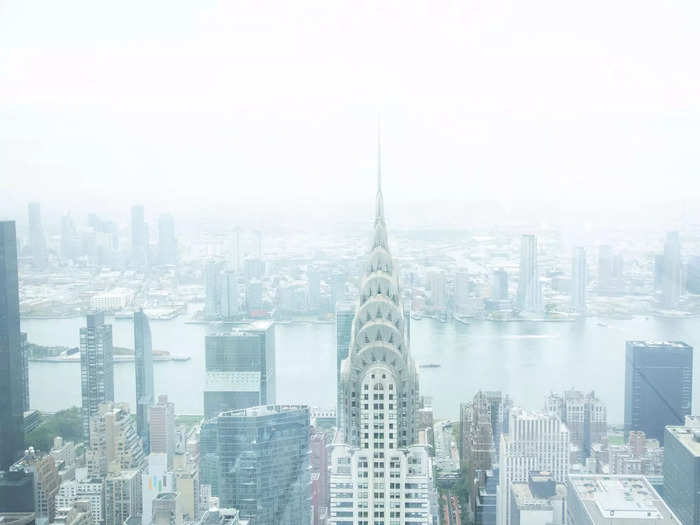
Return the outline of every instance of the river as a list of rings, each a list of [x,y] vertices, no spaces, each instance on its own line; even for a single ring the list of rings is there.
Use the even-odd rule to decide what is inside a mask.
[[[590,318],[573,323],[476,321],[468,325],[453,322],[443,323],[428,319],[412,322],[412,351],[417,363],[439,363],[440,368],[420,368],[421,394],[432,397],[437,418],[457,417],[460,402],[470,399],[478,389],[499,389],[510,394],[516,404],[529,408],[541,408],[547,391],[573,388],[595,391],[607,405],[609,422],[618,423],[623,421],[624,392],[625,341],[629,339],[682,340],[696,348],[700,343],[700,319],[660,319],[651,317],[628,320],[600,320]],[[335,324],[292,323],[276,325],[276,361],[278,402],[308,404],[321,407],[334,407],[336,387]],[[185,323],[185,316],[167,321],[151,321],[153,348],[192,357],[188,362],[154,362],[155,393],[166,393],[174,403],[178,414],[197,414],[202,412],[202,393],[204,382],[204,347],[205,325]],[[80,365],[76,363],[30,362],[30,407],[44,411],[54,411],[80,404]],[[79,346],[79,327],[84,326],[84,318],[66,319],[22,319],[22,328],[34,344]],[[133,363],[115,363],[115,399],[135,404]],[[133,328],[131,320],[112,319],[114,345],[133,348]],[[700,392],[694,387],[693,406],[698,407]],[[698,363],[695,359],[694,384],[698,377]]]

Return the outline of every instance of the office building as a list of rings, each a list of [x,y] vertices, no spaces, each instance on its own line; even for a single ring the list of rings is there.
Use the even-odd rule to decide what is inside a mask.
[[[220,313],[221,294],[220,293],[220,279],[219,275],[221,270],[222,264],[218,261],[210,260],[205,264],[204,271],[205,301],[204,313],[205,318],[210,320],[217,319]]]
[[[101,479],[90,479],[87,475],[87,468],[77,468],[75,472],[75,480],[66,480],[61,483],[56,499],[56,503],[57,509],[62,508],[68,508],[78,501],[84,501],[88,502],[90,510],[91,525],[101,525],[103,518],[103,509],[104,481]]]
[[[253,279],[248,282],[246,289],[246,306],[249,314],[255,315],[263,309],[263,291],[262,282],[257,279]]]
[[[21,344],[20,348],[21,352],[22,368],[22,407],[24,413],[30,410],[29,383],[29,344],[26,332],[21,332],[20,335]]]
[[[142,516],[141,479],[141,471],[134,469],[121,469],[118,464],[114,463],[110,466],[110,471],[105,480],[104,487],[104,525],[123,525],[128,518],[137,518]]]
[[[65,507],[57,508],[55,517],[52,525],[92,525],[91,509],[89,501],[81,500],[80,501],[76,501],[69,507]]]
[[[48,263],[48,252],[42,224],[40,204],[35,202],[28,205],[29,229],[29,247],[32,259],[32,266],[36,269],[41,270],[45,269]]]
[[[17,247],[15,223],[11,221],[0,221],[0,471],[8,469],[15,461],[21,457],[24,449],[24,426],[23,418],[25,401],[24,368],[20,327]]]
[[[21,470],[0,471],[0,513],[22,513],[29,512],[34,513],[36,506],[34,491],[34,473]]]
[[[149,425],[149,409],[154,400],[153,359],[151,333],[148,318],[142,309],[134,314],[134,333],[136,401],[136,415],[137,431],[142,441],[145,454],[149,454],[150,448]]]
[[[147,468],[141,475],[142,514],[144,525],[148,525],[153,515],[153,502],[158,495],[164,492],[170,492],[176,489],[174,475],[168,467],[167,460],[167,454],[161,453],[151,453],[147,459]]]
[[[87,314],[86,327],[80,329],[81,384],[81,391],[82,403],[81,412],[84,437],[89,440],[90,432],[90,419],[98,413],[100,404],[114,400],[112,327],[104,323],[104,316],[102,312]]]
[[[586,302],[587,276],[586,253],[584,247],[575,247],[572,262],[571,293],[571,307],[574,312],[581,314],[585,313],[586,309]]]
[[[173,265],[177,263],[177,241],[175,235],[174,221],[172,215],[168,214],[163,214],[159,216],[158,224],[159,228],[158,247],[158,262],[162,265]]]
[[[354,304],[350,302],[342,302],[336,305],[336,365],[336,385],[337,395],[336,408],[337,406],[336,414],[339,419],[341,417],[340,402],[340,380],[341,366],[344,359],[348,357],[352,326],[355,310]]]
[[[698,494],[700,494],[700,419],[696,417],[687,417],[684,426],[667,426],[665,430],[664,445],[663,473],[664,485],[664,499],[683,525],[700,525],[700,507],[698,503]]]
[[[471,489],[470,496],[470,503],[472,515],[474,516],[474,525],[496,525],[497,521],[497,489],[499,477],[498,470],[479,470],[475,471],[475,475]]]
[[[534,413],[518,408],[512,408],[510,414],[508,434],[501,435],[499,459],[499,486],[497,492],[499,525],[512,525],[512,482],[528,482],[528,477],[532,471],[548,471],[557,483],[564,483],[569,472],[569,431],[559,418],[550,414]]]
[[[245,408],[258,405],[274,403],[276,395],[275,378],[275,358],[274,325],[271,321],[258,321],[234,329],[230,332],[223,332],[206,336],[205,341],[205,358],[206,380],[204,395],[204,414],[207,419],[215,416],[220,412]]]
[[[667,234],[664,248],[662,274],[663,275],[662,286],[662,303],[665,308],[676,308],[679,304],[681,288],[681,251],[680,240],[678,232],[671,232]]]
[[[634,341],[627,341],[626,346],[625,404],[625,431],[641,430],[650,438],[656,439],[663,443],[665,425],[682,425],[685,416],[690,414],[692,398],[692,347],[682,342]]]
[[[310,438],[310,457],[311,479],[311,501],[313,512],[312,520],[313,525],[325,525],[328,516],[329,504],[329,488],[328,467],[329,467],[327,447],[329,443],[329,435],[325,432],[315,430],[312,426]]]
[[[201,519],[197,523],[197,525],[238,525],[241,523],[239,518],[240,514],[237,509],[224,509],[214,508],[205,512]]]
[[[381,166],[379,166],[373,239],[353,321],[348,357],[342,363],[340,385],[340,427],[331,451],[331,496],[330,523],[364,523],[368,525],[396,522],[429,523],[432,518],[432,461],[425,446],[419,444],[418,432],[420,397],[417,370],[407,344],[404,313],[396,270],[389,248],[381,182]],[[388,505],[388,501],[406,501],[404,506]]]
[[[158,396],[158,402],[150,410],[151,447],[150,449],[152,453],[162,453],[166,454],[168,468],[172,470],[176,444],[175,411],[174,404],[168,401],[168,396],[162,394]]]
[[[9,468],[13,471],[22,472],[31,476],[33,487],[34,504],[33,508],[37,521],[48,523],[54,520],[56,509],[56,497],[60,484],[60,480],[57,467],[54,458],[50,455],[36,452],[31,446],[26,452],[23,458]]]
[[[687,267],[686,288],[689,294],[700,294],[700,256],[691,256],[688,261]]]
[[[633,524],[680,525],[680,522],[644,476],[580,475],[571,474],[567,482],[567,525],[629,525]]]
[[[511,524],[516,525],[566,525],[566,487],[564,483],[557,483],[549,472],[530,472],[527,482],[514,482],[511,486]]]
[[[152,518],[151,523],[154,525],[183,525],[183,517],[180,502],[179,492],[170,492],[163,492],[159,494],[154,498],[152,506]],[[144,517],[144,521],[147,519]]]
[[[112,464],[117,464],[122,469],[132,469],[141,470],[144,466],[144,455],[141,440],[137,433],[135,423],[129,412],[128,403],[102,403],[98,408],[98,413],[92,417],[90,423],[89,448],[86,453],[88,474],[91,479],[104,478]]]
[[[332,272],[330,279],[331,304],[331,308],[335,309],[338,304],[346,300],[345,292],[346,282],[346,276],[344,272],[337,270]]]
[[[221,413],[214,420],[217,427],[218,496],[221,507],[232,507],[239,510],[241,518],[251,520],[254,524],[277,525],[308,525],[311,521],[311,488],[309,462],[309,412],[307,407],[268,405]]]
[[[551,414],[559,418],[568,427],[571,449],[571,462],[583,462],[589,456],[592,443],[600,442],[603,437],[607,435],[607,413],[605,405],[596,397],[594,391],[587,394],[576,390],[567,390],[563,394],[555,393],[549,393],[545,398],[545,413]]]
[[[146,267],[149,261],[149,238],[148,227],[145,221],[144,214],[144,207],[141,205],[136,205],[131,207],[131,261],[133,266],[142,269]]]
[[[220,296],[219,315],[224,319],[233,319],[238,316],[240,312],[239,305],[239,293],[236,273],[232,270],[226,270],[221,273],[219,286]]]
[[[539,313],[543,310],[542,295],[537,260],[537,239],[535,235],[523,235],[521,238],[521,247],[519,277],[517,296],[517,306],[521,311],[533,313]]]

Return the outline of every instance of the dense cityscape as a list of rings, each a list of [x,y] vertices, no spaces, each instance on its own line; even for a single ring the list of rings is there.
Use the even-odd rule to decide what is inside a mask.
[[[630,318],[683,319],[696,316],[700,258],[684,256],[678,231],[666,234],[662,249],[575,246],[565,255],[555,236],[498,232],[487,236],[457,232],[437,241],[403,233],[402,246],[420,245],[394,258],[385,216],[379,159],[374,225],[369,253],[358,238],[345,245],[313,247],[314,256],[279,251],[276,241],[254,231],[252,253],[241,250],[241,232],[186,244],[177,236],[173,216],[160,215],[156,240],[151,238],[143,206],[133,206],[128,228],[90,214],[87,227],[76,228],[70,216],[63,216],[57,235],[46,235],[39,203],[29,203],[26,237],[17,237],[15,221],[2,222],[3,346],[3,424],[0,502],[11,523],[102,524],[432,524],[558,525],[588,523],[696,523],[699,518],[690,487],[697,485],[700,424],[692,414],[692,347],[683,341],[629,340],[617,353],[624,356],[624,399],[623,418],[608,420],[608,403],[580,379],[582,389],[548,390],[538,404],[523,405],[507,391],[493,390],[488,382],[463,385],[453,412],[443,413],[433,405],[434,386],[421,385],[421,376],[441,372],[441,360],[417,363],[412,354],[412,333],[422,324],[461,326],[466,331],[479,324],[526,327],[550,323],[574,326],[593,322],[600,330]],[[278,353],[287,351],[275,332],[294,324],[334,326],[336,393],[321,404],[280,402]],[[204,376],[202,390],[189,392],[202,409],[183,412],[168,398],[195,385],[172,385],[174,392],[155,389],[154,362],[188,363],[192,348],[161,348],[150,326],[179,318],[203,328],[204,369],[187,372]],[[80,367],[80,407],[49,411],[36,407],[29,390],[44,389],[36,366],[62,367],[66,362]],[[20,333],[21,319],[47,324],[68,317],[82,320],[77,347],[34,344],[31,329]],[[115,367],[127,362],[134,393],[130,398],[115,397]],[[112,323],[127,322],[132,344],[125,348],[114,344]]]

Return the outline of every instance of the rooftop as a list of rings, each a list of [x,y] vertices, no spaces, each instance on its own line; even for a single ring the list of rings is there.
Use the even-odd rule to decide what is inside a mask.
[[[263,406],[252,407],[248,408],[223,412],[219,415],[230,417],[261,417],[288,412],[303,410],[308,410],[308,407],[304,405],[267,405]]]
[[[667,426],[666,429],[695,457],[700,456],[700,428],[695,428],[688,426]]]
[[[661,349],[666,348],[682,348],[693,349],[689,345],[683,342],[679,341],[641,341],[633,340],[631,341],[627,341],[628,344],[636,347],[655,348]]]
[[[655,525],[680,525],[680,523],[644,476],[638,476],[576,475],[570,475],[568,483],[583,505],[593,524],[608,524],[629,525],[642,523],[647,520]]]

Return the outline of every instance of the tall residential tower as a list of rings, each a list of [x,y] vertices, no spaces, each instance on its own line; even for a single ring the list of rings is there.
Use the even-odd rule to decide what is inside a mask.
[[[100,312],[87,315],[87,326],[80,329],[81,381],[82,408],[81,412],[84,438],[88,440],[90,433],[90,418],[98,414],[100,404],[114,401],[112,326],[104,324],[104,314]]]
[[[151,332],[148,319],[144,311],[134,312],[134,337],[135,359],[136,403],[136,413],[137,431],[142,440],[145,453],[148,454],[150,450],[149,425],[149,408],[154,402],[154,388]]]

